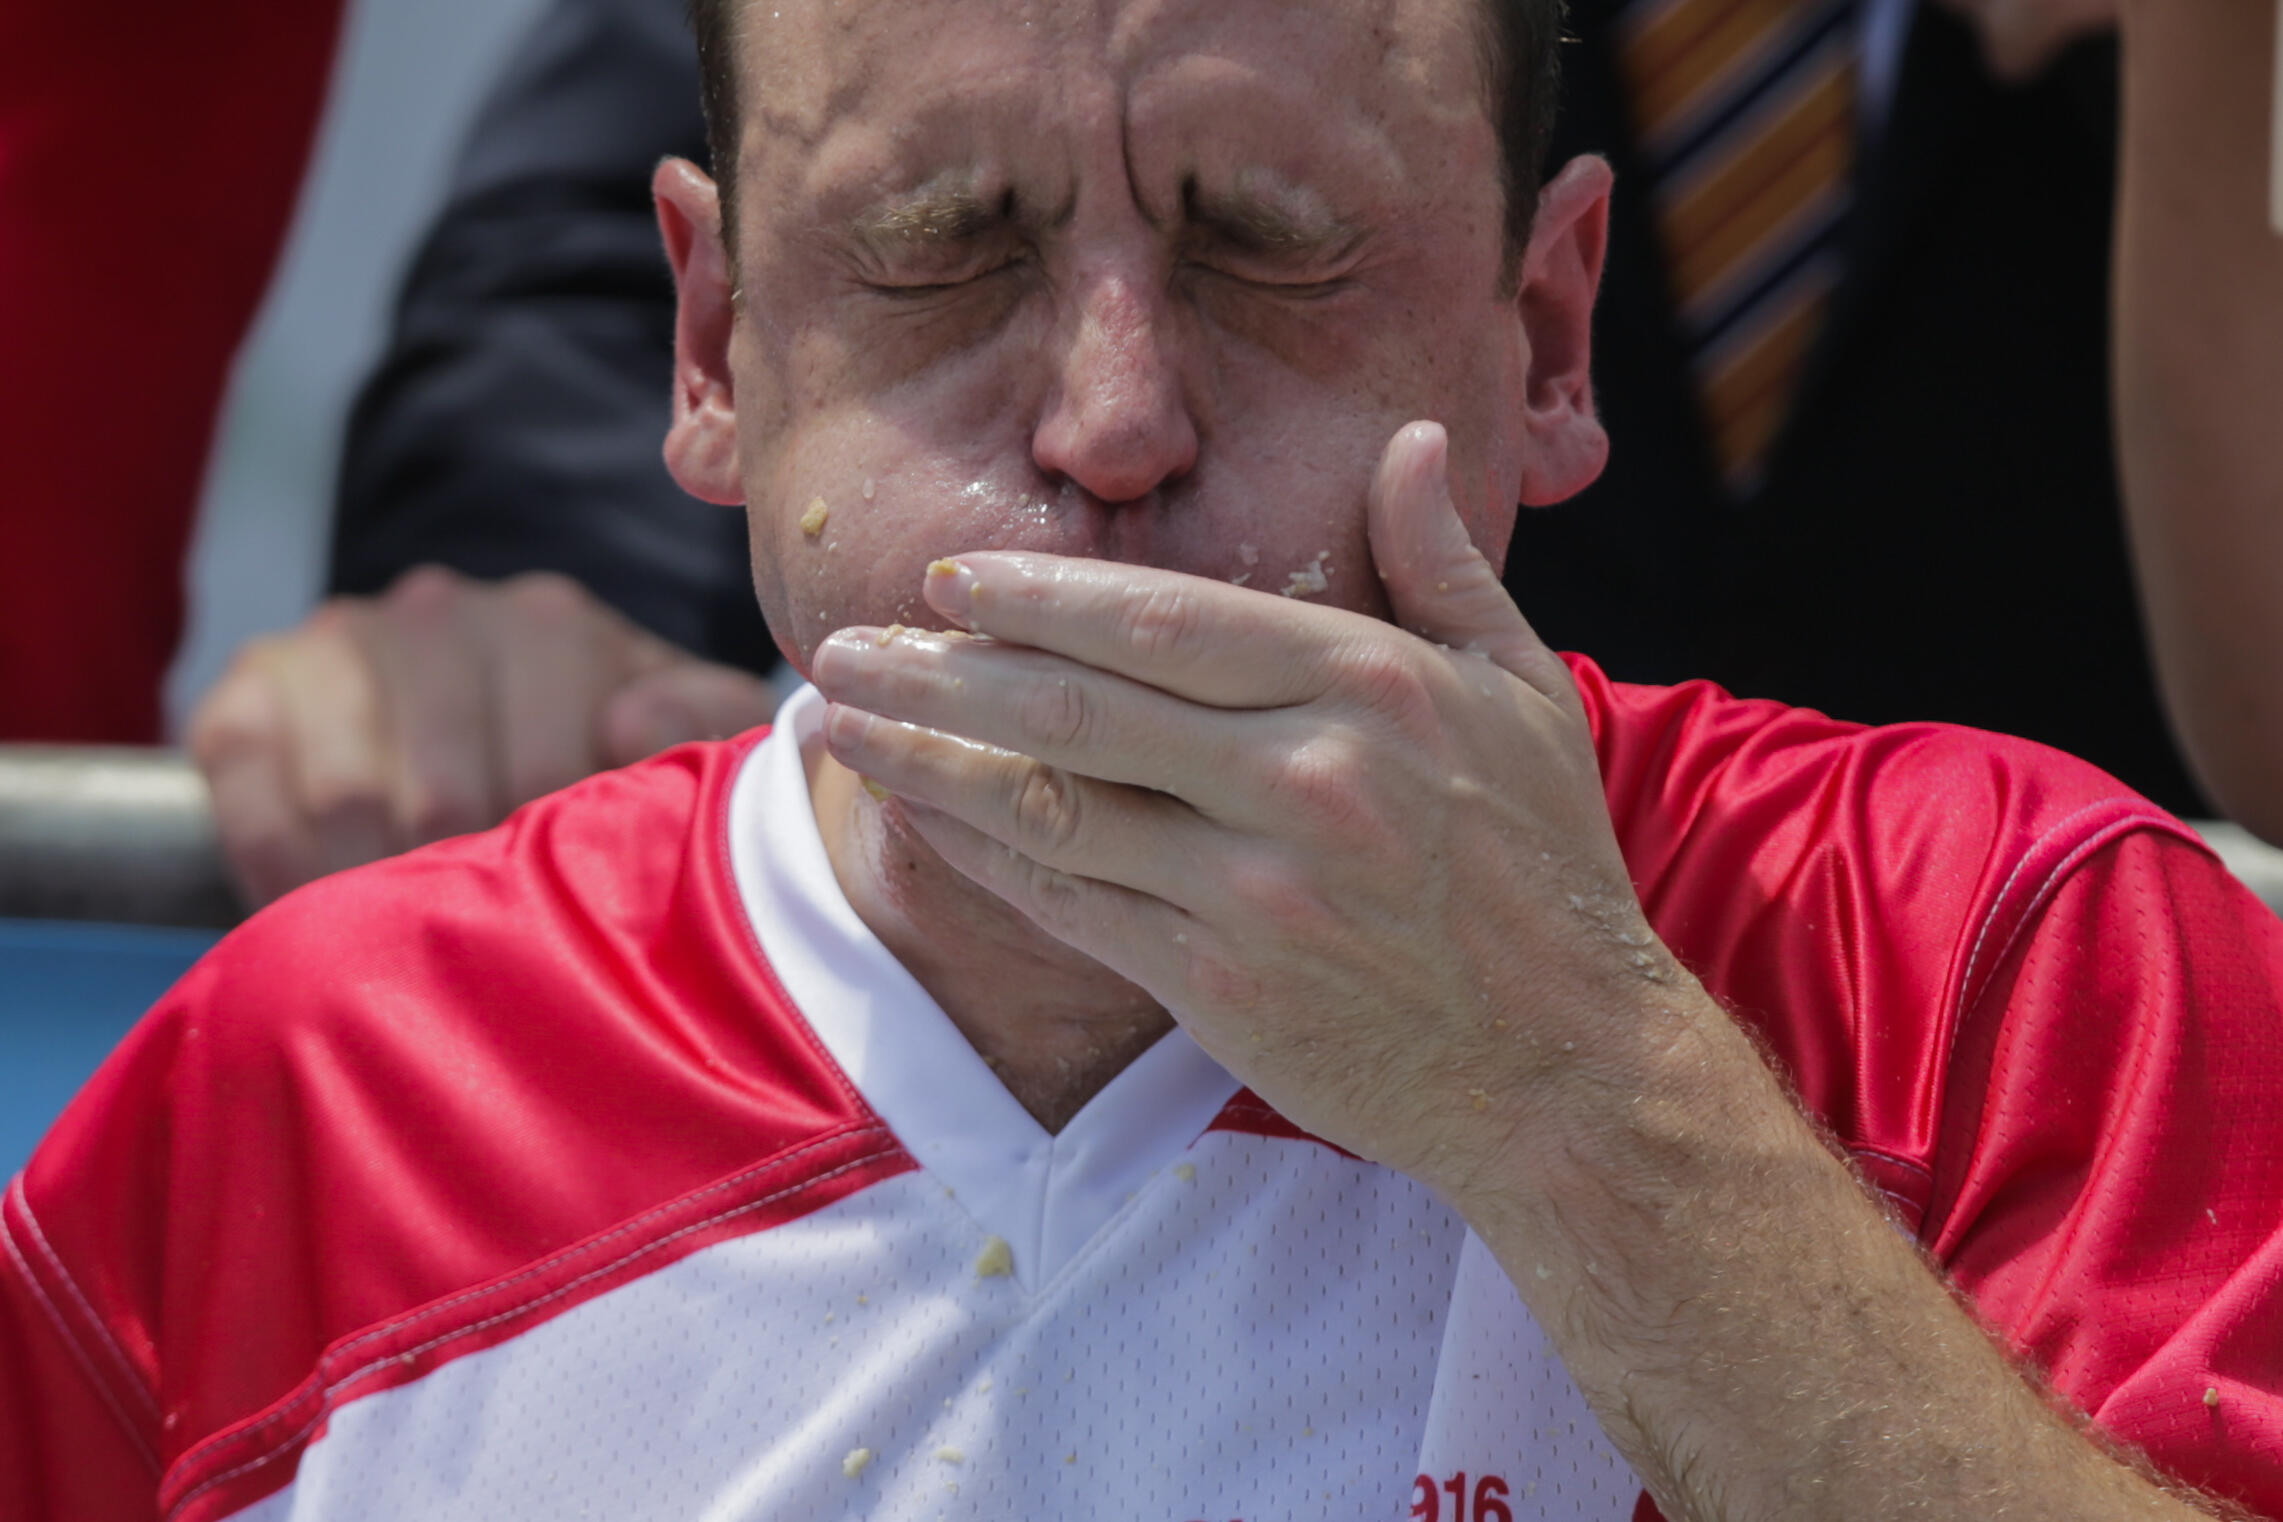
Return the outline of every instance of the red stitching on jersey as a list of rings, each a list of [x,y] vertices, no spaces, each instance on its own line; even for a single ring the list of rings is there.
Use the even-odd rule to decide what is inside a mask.
[[[631,1218],[600,1237],[568,1247],[502,1280],[486,1283],[396,1321],[383,1323],[327,1352],[320,1360],[319,1370],[365,1344],[396,1333],[476,1299],[494,1295],[637,1230],[660,1217],[789,1165],[804,1155],[870,1131],[888,1136],[885,1126],[878,1123],[834,1133]],[[214,1437],[186,1453],[177,1465],[190,1465],[210,1459],[228,1447],[254,1440],[263,1430],[286,1419],[302,1402],[328,1394],[331,1387],[305,1384],[299,1392],[265,1416],[239,1430]],[[844,1172],[850,1164],[728,1212],[732,1215]],[[862,1160],[871,1161],[891,1153],[882,1151]]]
[[[171,1520],[209,1489],[291,1453],[334,1410],[331,1397],[375,1370],[393,1363],[407,1362],[443,1344],[475,1334],[536,1309],[681,1238],[824,1183],[841,1175],[901,1154],[901,1146],[891,1146],[850,1161],[828,1171],[688,1225],[634,1249],[607,1264],[594,1268],[535,1298],[395,1354],[370,1361],[314,1393],[321,1398],[319,1409],[310,1419],[270,1450],[206,1479],[167,1508],[165,1516]],[[399,1330],[421,1317],[415,1317],[381,1330]],[[274,1421],[302,1397],[263,1420]]]
[[[29,1203],[21,1172],[11,1181],[10,1191],[44,1259],[69,1292],[74,1302],[95,1329],[153,1422],[160,1419],[160,1407],[156,1395],[146,1385],[123,1350],[113,1337],[104,1319],[98,1315],[46,1237]]]
[[[157,1456],[118,1400],[116,1393],[100,1375],[80,1339],[72,1333],[64,1317],[22,1254],[4,1210],[0,1210],[0,1245],[4,1245],[19,1274],[35,1295],[57,1331],[60,1338],[90,1384],[101,1397],[135,1450],[157,1478],[163,1474]],[[20,1185],[20,1174],[12,1186]]]

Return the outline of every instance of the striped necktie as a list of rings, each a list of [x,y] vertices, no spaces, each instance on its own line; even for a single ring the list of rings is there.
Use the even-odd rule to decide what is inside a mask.
[[[1770,447],[1787,415],[1799,373],[1838,279],[1838,231],[1849,202],[1855,143],[1855,0],[1632,0],[1619,18],[1619,60],[1661,234],[1671,288],[1689,348],[1709,439],[1730,494],[1740,501],[1757,491]]]

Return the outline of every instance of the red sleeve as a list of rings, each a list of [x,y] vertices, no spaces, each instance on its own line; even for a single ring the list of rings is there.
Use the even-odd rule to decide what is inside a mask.
[[[183,559],[213,421],[236,348],[260,300],[289,220],[327,82],[339,10],[337,0],[107,6],[35,2],[0,6],[0,459],[8,463],[0,518],[0,739],[147,741],[157,739],[160,684],[181,624]]]
[[[1959,1021],[1924,1239],[1983,1313],[2108,1432],[2144,1449],[2163,1470],[2271,1516],[2283,1517],[2283,996],[2283,924],[2201,849],[2171,835],[2137,832],[2108,843],[2057,880],[2048,900],[1992,964],[1995,976]]]
[[[103,1146],[83,1149],[58,1164],[45,1146],[26,1173],[43,1168],[56,1193],[28,1188],[20,1173],[0,1197],[0,1518],[7,1522],[110,1522],[155,1517],[165,1435],[152,1338],[160,1311],[154,1280],[162,1257],[163,1219],[151,1204],[163,1192],[167,1155],[166,1087],[173,1069],[178,1027],[155,1017],[139,1025],[97,1078],[120,1099]],[[211,977],[196,968],[167,1000],[178,1007]],[[95,1252],[68,1227],[93,1221]],[[56,1198],[71,1202],[70,1220],[57,1220],[49,1206]]]

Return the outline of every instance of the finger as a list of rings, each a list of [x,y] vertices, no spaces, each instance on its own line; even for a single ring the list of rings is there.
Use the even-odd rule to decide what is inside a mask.
[[[1179,908],[1133,889],[1050,868],[959,819],[919,803],[899,799],[895,804],[926,841],[952,867],[1023,914],[1047,934],[1098,961],[1174,1009],[1196,922]]]
[[[1333,686],[1336,655],[1375,624],[1360,615],[1248,591],[1217,581],[1154,568],[1020,552],[993,551],[965,554],[931,565],[924,586],[926,599],[940,614],[974,633],[1045,651],[1152,686],[1187,701],[1231,709],[1274,708],[1308,702]]]
[[[377,860],[410,843],[396,836],[391,805],[390,745],[379,682],[350,623],[370,614],[344,601],[322,607],[293,638],[276,646],[270,664],[286,730],[285,767],[292,797],[316,838],[323,871],[335,871]]]
[[[612,631],[588,593],[566,577],[532,573],[502,585],[489,611],[494,623],[490,680],[498,772],[509,809],[574,783],[598,770],[600,715],[607,696],[621,685],[627,675],[608,645]]]
[[[767,682],[743,670],[685,658],[628,682],[607,700],[601,723],[601,748],[606,765],[625,765],[685,742],[727,738],[769,721],[777,705],[776,694]]]
[[[1497,571],[1475,545],[1451,499],[1448,484],[1448,438],[1440,424],[1417,421],[1396,432],[1384,452],[1370,492],[1367,523],[1374,560],[1396,622],[1421,637],[1453,649],[1481,654],[1512,674],[1550,693],[1568,689],[1566,670],[1536,636],[1508,594]]]
[[[392,739],[391,808],[398,836],[411,846],[490,827],[505,814],[505,802],[486,728],[487,696],[480,627],[466,582],[437,566],[408,572],[390,591],[377,616],[352,625],[381,680]]]
[[[1082,777],[988,745],[836,705],[828,708],[822,731],[834,759],[901,798],[916,801],[957,819],[1045,868],[1128,889],[1187,907],[1189,896],[1212,883],[1213,874],[1200,870],[1203,823],[1192,809],[1165,795]]]
[[[258,908],[324,872],[316,837],[294,802],[283,754],[287,732],[274,688],[257,650],[249,647],[200,703],[187,730],[188,746],[208,783],[219,840],[229,869],[249,907]]]
[[[877,630],[839,630],[818,649],[812,674],[828,700],[871,713],[971,739],[1082,775],[1173,794],[1215,815],[1231,806],[1230,783],[1246,773],[1245,745],[1260,743],[1274,716],[1237,714],[1181,700],[1156,689],[1046,652],[999,641],[909,630],[892,639]]]

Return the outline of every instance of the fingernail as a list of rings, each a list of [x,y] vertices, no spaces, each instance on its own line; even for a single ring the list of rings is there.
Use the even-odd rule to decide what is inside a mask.
[[[943,558],[929,564],[924,584],[924,595],[931,606],[946,617],[965,625],[968,621],[974,598],[974,573],[956,559]]]

